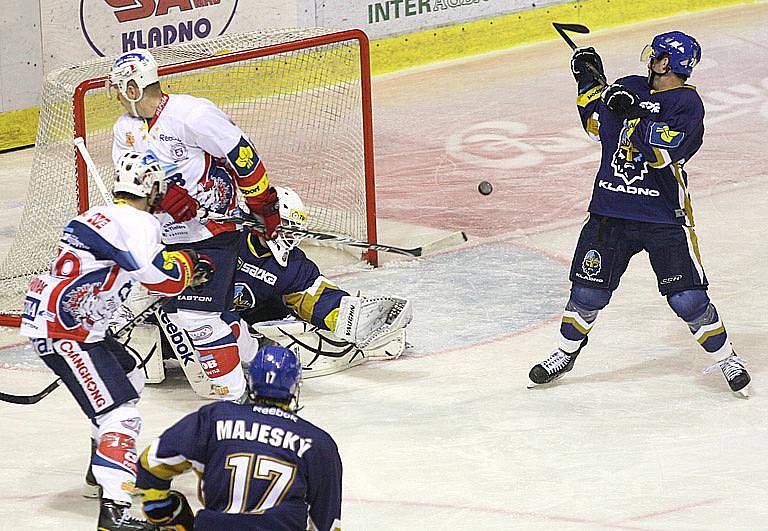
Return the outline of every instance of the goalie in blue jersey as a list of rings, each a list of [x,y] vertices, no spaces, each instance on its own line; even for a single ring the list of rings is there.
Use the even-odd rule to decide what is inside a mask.
[[[579,48],[574,51],[571,68],[578,85],[577,104],[583,127],[591,137],[602,143],[602,159],[595,181],[587,221],[582,229],[571,266],[571,294],[561,321],[559,346],[548,358],[532,368],[529,377],[533,385],[549,383],[571,370],[601,309],[607,305],[632,256],[645,250],[658,280],[658,288],[676,314],[686,322],[694,338],[714,361],[707,371],[720,367],[732,391],[746,395],[750,377],[741,358],[735,354],[722,320],[707,294],[708,281],[703,269],[694,223],[685,165],[701,148],[704,131],[704,107],[696,89],[686,82],[701,58],[701,49],[695,38],[678,31],[657,35],[642,53],[648,68],[648,76],[627,76],[606,87],[598,78],[604,77],[601,59],[593,48]]]
[[[282,233],[269,242],[256,233],[242,233],[240,240],[240,248],[234,282],[233,312],[226,316],[238,341],[244,362],[248,362],[247,352],[256,352],[258,347],[254,342],[259,336],[287,347],[298,353],[306,376],[316,376],[339,371],[372,358],[397,358],[406,347],[405,328],[412,319],[411,302],[402,298],[387,296],[365,297],[351,295],[322,274],[318,267],[298,246],[303,237]],[[282,225],[302,229],[307,227],[309,216],[300,197],[292,189],[276,186]],[[247,328],[255,334],[253,338]]]
[[[309,529],[332,531],[341,529],[342,463],[335,443],[329,434],[296,415],[302,370],[296,356],[289,350],[279,346],[267,346],[257,352],[248,369],[249,402],[242,404],[226,401],[212,403],[185,417],[168,429],[143,452],[139,460],[136,486],[143,499],[143,509],[149,521],[158,526],[184,531],[251,529],[271,531]],[[185,495],[170,489],[173,477],[193,468],[201,477],[201,498],[204,508],[194,516]]]

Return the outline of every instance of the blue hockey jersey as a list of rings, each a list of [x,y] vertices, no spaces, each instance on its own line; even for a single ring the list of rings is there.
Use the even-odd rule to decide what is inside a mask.
[[[589,212],[618,218],[657,223],[694,225],[687,176],[683,165],[701,148],[704,131],[704,106],[694,86],[687,85],[669,90],[657,91],[649,89],[645,78],[640,76],[627,76],[616,81],[636,93],[650,114],[646,117],[624,121],[607,108],[600,98],[604,86],[594,87],[578,96],[577,104],[583,126],[589,135],[602,143],[602,160],[595,180]]]
[[[240,312],[255,308],[272,298],[279,298],[302,319],[322,329],[334,331],[341,297],[350,295],[321,274],[316,264],[306,256],[302,250],[295,248],[290,252],[288,263],[285,267],[280,266],[268,249],[260,245],[258,238],[249,233],[243,233],[235,276],[233,311]]]
[[[222,401],[206,405],[183,418],[167,430],[142,453],[138,466],[136,486],[147,500],[162,498],[169,489],[173,477],[193,467],[202,477],[201,491],[204,507],[195,517],[195,530],[246,530],[293,531],[307,529],[308,516],[319,531],[333,531],[341,529],[342,464],[336,444],[328,433],[286,410],[266,403],[246,404]]]

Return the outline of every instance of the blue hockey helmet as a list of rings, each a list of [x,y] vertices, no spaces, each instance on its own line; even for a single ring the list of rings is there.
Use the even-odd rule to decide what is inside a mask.
[[[302,374],[301,364],[294,353],[290,350],[278,345],[271,345],[260,348],[248,369],[251,391],[258,397],[270,398],[283,401],[290,401],[298,395]]]
[[[641,55],[641,61],[647,63],[652,57],[657,59],[665,55],[669,57],[669,66],[672,72],[686,76],[690,76],[694,67],[701,61],[701,48],[696,39],[682,32],[677,31],[673,31],[657,35],[653,40],[651,44],[646,46]]]

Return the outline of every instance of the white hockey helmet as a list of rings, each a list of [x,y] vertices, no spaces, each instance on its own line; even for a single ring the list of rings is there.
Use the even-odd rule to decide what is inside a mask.
[[[117,89],[126,100],[135,104],[143,98],[143,92],[146,87],[159,81],[158,64],[150,52],[142,48],[123,53],[116,58],[109,71],[107,85],[110,95],[113,88]],[[134,99],[129,98],[127,94],[128,81],[133,81],[139,89],[139,96]]]
[[[161,201],[167,190],[167,184],[164,178],[165,174],[159,161],[152,152],[142,153],[130,151],[120,157],[116,167],[116,175],[112,193],[128,193],[138,197],[150,197],[157,184],[156,193],[153,204],[157,204]]]
[[[306,229],[308,222],[308,215],[305,209],[303,202],[297,193],[291,189],[286,187],[275,186],[275,190],[278,194],[279,206],[279,212],[281,219],[281,225],[284,226],[302,229]],[[279,232],[277,238],[266,242],[274,257],[283,268],[287,265],[290,252],[307,236]]]

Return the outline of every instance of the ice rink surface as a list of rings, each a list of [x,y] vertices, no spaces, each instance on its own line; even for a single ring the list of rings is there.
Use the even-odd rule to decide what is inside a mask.
[[[337,281],[349,290],[410,296],[417,312],[408,337],[414,348],[397,361],[372,362],[335,375],[304,382],[302,415],[330,432],[338,443],[344,464],[344,530],[411,530],[604,529],[662,530],[768,529],[768,395],[766,351],[768,287],[767,263],[768,175],[763,139],[768,121],[768,5],[762,3],[657,21],[575,38],[579,44],[594,45],[602,55],[609,78],[645,71],[636,57],[655,34],[677,28],[695,36],[703,46],[703,60],[691,78],[708,110],[704,146],[687,168],[711,296],[752,375],[751,399],[732,396],[721,374],[701,374],[710,361],[656,291],[655,280],[644,254],[636,256],[608,308],[601,312],[587,348],[569,375],[549,389],[526,389],[528,370],[555,347],[559,315],[568,295],[567,268],[589,198],[599,152],[580,130],[567,48],[560,39],[374,80],[378,200],[382,242],[415,246],[447,231],[466,230],[472,240],[465,246],[422,260],[389,262],[379,270],[343,274]],[[34,406],[0,405],[4,435],[0,455],[0,530],[94,529],[98,503],[78,496],[88,457],[89,426],[66,391],[61,389]],[[171,423],[202,403],[176,372],[163,385],[147,387],[140,404],[145,420],[141,448]],[[0,354],[0,390],[33,394],[54,379],[9,333]],[[1,155],[0,246],[11,238],[21,209],[31,150]],[[475,191],[479,180],[492,181],[496,191],[486,198]],[[194,478],[188,474],[178,484],[194,500]]]

